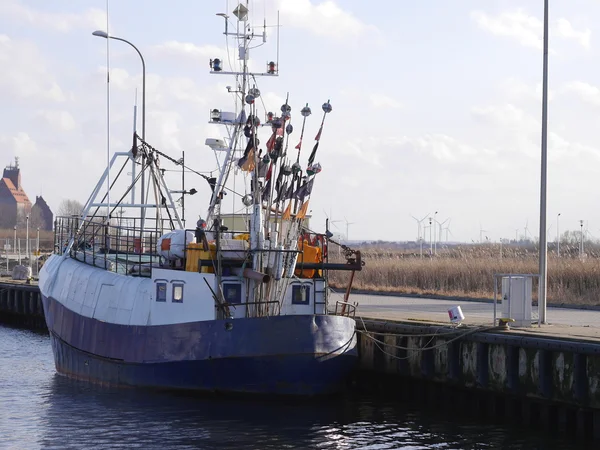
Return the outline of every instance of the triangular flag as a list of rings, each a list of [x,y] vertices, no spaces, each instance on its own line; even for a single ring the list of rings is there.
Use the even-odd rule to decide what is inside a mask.
[[[276,139],[276,135],[274,132],[269,139],[266,144],[267,149],[270,151],[272,151],[275,145]]]
[[[296,215],[296,219],[304,219],[306,215],[308,207],[308,202],[309,204],[310,199],[303,203],[300,209]]]
[[[249,172],[254,170],[255,168],[254,148],[252,148],[249,153],[247,157],[247,160],[242,164],[241,168],[243,171],[247,171]]]
[[[318,140],[316,141],[320,140],[321,133],[322,131],[322,126],[321,126],[315,138],[315,140]]]
[[[301,200],[299,201],[304,201],[304,198],[311,193],[313,184],[314,178],[311,178],[311,180],[305,183],[301,186],[293,193],[292,198],[295,198]]]
[[[285,220],[290,220],[291,218],[291,203],[293,202],[289,202],[289,203],[282,216],[282,219]]]
[[[270,199],[271,184],[271,180],[269,179],[263,189],[262,198],[263,201],[268,201],[269,197]]]
[[[308,162],[309,167],[314,162],[314,158],[315,158],[319,143],[317,141],[309,157]]]
[[[294,148],[296,149],[300,149],[302,144],[302,139],[300,139],[300,140],[296,147]]]

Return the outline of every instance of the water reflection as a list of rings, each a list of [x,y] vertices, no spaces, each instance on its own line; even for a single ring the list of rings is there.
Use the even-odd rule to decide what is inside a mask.
[[[453,418],[446,414],[371,397],[331,397],[312,400],[192,396],[182,393],[106,389],[67,379],[55,373],[48,336],[0,327],[0,355],[7,355],[0,371],[0,448],[79,449],[83,448],[204,449],[507,449],[570,449],[574,447],[563,442],[543,440],[541,433],[527,433],[510,428]]]

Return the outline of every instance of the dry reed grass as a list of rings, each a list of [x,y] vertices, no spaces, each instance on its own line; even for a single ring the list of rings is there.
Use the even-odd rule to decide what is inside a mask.
[[[421,259],[417,253],[383,248],[365,249],[361,252],[366,264],[362,271],[355,274],[353,288],[385,292],[397,292],[411,294],[454,296],[472,298],[494,298],[494,273],[538,274],[538,254],[534,248],[505,248],[501,259],[498,245],[493,252],[488,248],[466,246],[445,249],[433,258],[425,257]],[[589,257],[583,260],[576,257],[564,256],[560,258],[551,253],[548,259],[548,302],[560,304],[595,305],[600,304],[600,259]],[[349,277],[349,272],[331,272],[330,273],[330,284],[336,287],[346,287]],[[537,300],[537,280],[534,284],[533,298]]]

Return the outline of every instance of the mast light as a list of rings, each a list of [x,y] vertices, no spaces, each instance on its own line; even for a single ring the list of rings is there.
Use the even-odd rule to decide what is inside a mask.
[[[276,70],[276,66],[275,62],[271,61],[267,64],[267,73],[272,74],[274,74]]]
[[[216,109],[213,109],[210,114],[211,120],[214,122],[219,122],[221,119],[221,114],[220,110]]]
[[[221,60],[217,58],[216,57],[213,61],[211,58],[210,63],[210,67],[214,70],[212,71],[218,72],[222,70],[221,64]]]

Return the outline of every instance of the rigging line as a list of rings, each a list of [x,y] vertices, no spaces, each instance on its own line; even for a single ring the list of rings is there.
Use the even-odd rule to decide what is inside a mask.
[[[188,173],[205,174],[211,174],[219,169],[218,168],[218,167],[214,169],[209,171],[202,171],[188,170],[190,169],[184,171]],[[162,171],[169,172],[174,172],[181,173],[181,170],[175,169],[161,169]]]
[[[144,141],[136,134],[136,135],[141,142],[159,155],[164,157],[172,162],[177,165],[183,165],[183,167],[191,172],[196,174],[200,176],[206,180],[206,181],[210,181],[210,177],[207,176],[200,172],[199,172],[171,157],[151,146],[151,145]],[[221,188],[227,190],[230,192],[241,197],[244,196],[243,195],[225,186]]]
[[[305,115],[304,117],[303,115],[303,120],[300,139],[298,146],[297,145],[298,151],[297,158],[296,162],[299,163],[299,158],[301,150],[303,137],[305,128],[306,118],[307,120],[307,115]],[[308,102],[306,105],[307,109],[308,107]]]
[[[109,190],[113,188],[117,180],[125,168],[128,162],[127,160],[126,160],[113,181],[109,188]],[[92,215],[92,217],[96,217],[96,215],[99,211],[100,207],[98,206],[97,205],[96,209]],[[107,200],[107,196],[108,192],[106,192],[100,203],[103,203],[106,198]],[[109,214],[110,216],[110,211]]]

